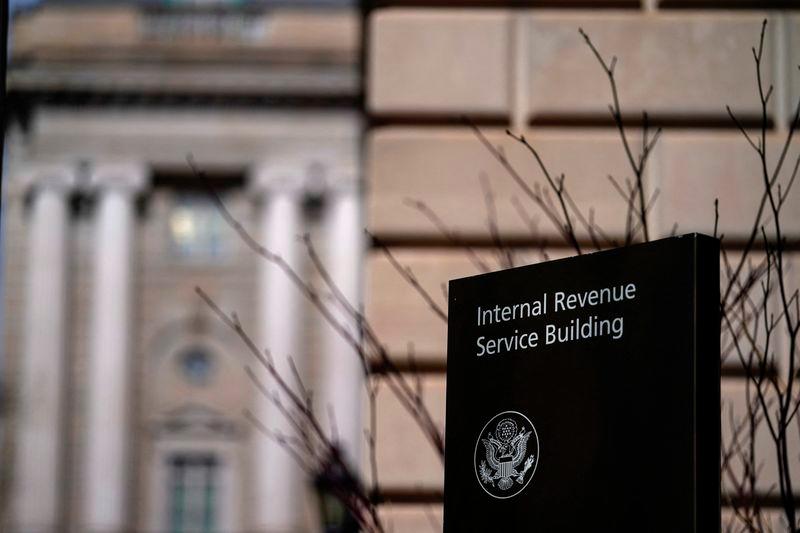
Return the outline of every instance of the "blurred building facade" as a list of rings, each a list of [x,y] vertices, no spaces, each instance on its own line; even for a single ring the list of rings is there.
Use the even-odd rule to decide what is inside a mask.
[[[800,15],[780,2],[736,1],[735,10],[716,0],[462,1],[388,0],[355,7],[335,0],[301,2],[154,2],[132,3],[48,2],[16,18],[9,84],[17,118],[8,136],[8,177],[3,184],[5,378],[12,386],[11,425],[3,444],[4,522],[14,531],[317,531],[313,496],[301,471],[241,415],[247,409],[273,427],[282,423],[244,374],[255,361],[194,293],[200,286],[278,356],[292,353],[308,385],[335,408],[337,426],[354,458],[362,456],[359,369],[352,354],[280,272],[257,258],[227,226],[186,162],[190,153],[238,220],[312,281],[316,275],[296,237],[307,232],[351,300],[364,300],[367,317],[401,370],[418,373],[423,396],[437,423],[444,426],[446,328],[391,264],[383,250],[362,240],[364,224],[419,281],[440,306],[447,306],[441,285],[449,279],[505,266],[508,258],[494,251],[499,238],[520,264],[570,254],[544,218],[518,210],[519,193],[504,171],[460,120],[467,115],[532,180],[539,179],[528,153],[504,134],[505,127],[527,134],[556,173],[564,172],[574,198],[613,237],[625,232],[625,207],[606,177],[631,175],[608,111],[608,81],[576,30],[583,26],[603,53],[616,56],[622,102],[634,124],[643,108],[665,131],[647,172],[648,192],[660,191],[652,216],[655,237],[692,231],[714,232],[713,199],[720,198],[720,228],[732,243],[743,240],[759,198],[758,166],[724,111],[728,103],[753,127],[759,119],[751,52],[764,17],[770,21],[765,75],[776,88],[769,111],[771,139],[785,133],[800,87]],[[443,483],[441,460],[388,389],[377,401],[377,460],[386,519],[396,532],[430,531],[440,526]],[[745,399],[743,371],[731,362],[724,371],[723,402],[740,406]],[[770,440],[761,434],[756,441],[766,465],[760,488],[767,502],[776,478]],[[786,229],[795,246],[800,235],[800,191],[793,189]],[[414,200],[422,201],[453,233],[443,232]],[[492,215],[480,174],[485,173],[496,211]]]
[[[299,237],[308,232],[335,279],[354,303],[360,296],[363,231],[359,156],[361,133],[359,60],[360,16],[348,2],[46,2],[15,16],[9,86],[17,120],[9,132],[7,177],[3,189],[6,330],[4,375],[12,385],[13,414],[2,463],[8,466],[4,529],[21,532],[224,531],[315,531],[318,523],[313,495],[290,455],[244,420],[246,411],[276,427],[274,406],[254,388],[244,371],[249,365],[263,380],[264,372],[232,332],[211,314],[194,289],[204,289],[226,312],[236,312],[259,346],[269,347],[287,376],[291,355],[308,383],[337,413],[338,428],[346,444],[360,443],[360,367],[336,336],[325,330],[278,268],[257,259],[224,221],[203,183],[189,167],[190,157],[238,220],[304,276],[311,271]]]

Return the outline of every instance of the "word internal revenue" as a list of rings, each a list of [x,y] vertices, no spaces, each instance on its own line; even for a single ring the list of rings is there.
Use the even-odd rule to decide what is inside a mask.
[[[599,319],[595,314],[585,319],[576,318],[571,320],[568,325],[560,326],[548,323],[545,327],[545,344],[560,343],[600,336],[609,335],[616,340],[622,337],[624,325],[623,317],[616,317],[612,319]],[[635,299],[636,295],[636,285],[632,283],[575,293],[553,292],[553,313],[576,310]],[[544,293],[542,299],[505,306],[496,305],[490,309],[477,308],[477,326],[506,323],[516,320],[543,316],[548,314],[548,294]],[[538,347],[539,335],[535,330],[521,333],[515,329],[513,335],[494,338],[477,337],[477,356],[490,355],[528,349]]]

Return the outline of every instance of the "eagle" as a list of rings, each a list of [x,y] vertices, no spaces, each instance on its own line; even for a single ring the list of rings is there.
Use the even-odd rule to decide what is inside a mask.
[[[519,483],[522,483],[525,474],[533,462],[533,457],[528,458],[521,472],[516,469],[522,463],[526,456],[528,441],[531,435],[531,431],[525,431],[524,426],[521,431],[507,443],[495,438],[489,433],[487,438],[481,439],[486,453],[486,460],[481,463],[480,472],[482,480],[485,484],[494,485],[494,481],[498,481],[498,488],[505,491],[512,486],[512,477]]]

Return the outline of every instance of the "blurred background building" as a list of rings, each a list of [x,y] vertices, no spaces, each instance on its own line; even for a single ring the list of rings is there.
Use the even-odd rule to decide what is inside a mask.
[[[274,425],[267,400],[255,392],[245,374],[245,365],[257,367],[238,339],[210,314],[193,289],[200,286],[227,311],[236,311],[260,344],[297,361],[314,391],[341,390],[338,427],[349,441],[360,441],[360,367],[350,353],[334,373],[336,360],[315,355],[341,352],[339,340],[328,334],[277,270],[258,261],[224,222],[201,180],[194,176],[186,158],[191,155],[235,216],[306,276],[299,236],[310,232],[334,275],[356,301],[362,258],[360,147],[359,14],[346,2],[45,2],[16,14],[13,27],[13,65],[8,80],[16,120],[8,135],[8,164],[3,193],[6,318],[4,382],[11,384],[12,415],[3,464],[8,466],[6,521],[12,531],[314,531],[314,502],[291,458],[243,419],[245,408]]]
[[[286,452],[258,432],[242,415],[250,410],[272,428],[283,423],[246,377],[246,367],[258,368],[239,340],[211,315],[194,290],[199,285],[227,311],[235,311],[260,344],[270,348],[286,372],[291,354],[306,382],[333,411],[338,432],[354,462],[363,460],[360,366],[349,349],[275,266],[260,260],[232,231],[186,160],[190,154],[236,218],[305,277],[320,282],[297,235],[308,233],[337,282],[353,302],[363,301],[368,319],[403,371],[419,373],[423,395],[437,422],[444,425],[445,326],[391,264],[376,242],[384,243],[443,307],[443,282],[479,271],[474,257],[496,269],[505,265],[494,249],[500,239],[522,264],[569,254],[543,216],[521,217],[516,186],[461,121],[467,115],[532,180],[541,179],[525,150],[503,134],[506,127],[527,134],[556,173],[564,173],[573,196],[611,236],[624,234],[626,207],[606,177],[632,175],[606,107],[611,94],[604,74],[576,30],[583,26],[606,56],[616,55],[622,103],[634,125],[644,108],[665,131],[647,171],[648,192],[660,191],[652,219],[655,236],[694,231],[714,232],[714,198],[720,198],[720,228],[730,243],[743,243],[760,197],[759,166],[724,111],[727,103],[752,127],[760,117],[750,48],[757,42],[762,18],[770,19],[764,75],[775,86],[769,109],[771,139],[785,133],[800,92],[800,15],[789,2],[691,0],[439,1],[390,0],[360,5],[345,0],[104,2],[52,0],[20,8],[13,20],[8,83],[11,113],[3,185],[3,384],[2,521],[12,532],[303,532],[320,530],[313,489]],[[397,532],[430,531],[441,527],[442,463],[398,401],[387,390],[378,396],[377,456],[384,515]],[[755,439],[765,463],[760,489],[766,503],[776,505],[773,446],[765,434]],[[723,394],[727,406],[744,402],[744,373],[732,362],[724,367]],[[786,230],[796,250],[800,235],[800,191],[795,187],[788,199]],[[414,201],[422,202],[459,237],[441,231]],[[487,205],[480,174],[486,174],[497,215]]]

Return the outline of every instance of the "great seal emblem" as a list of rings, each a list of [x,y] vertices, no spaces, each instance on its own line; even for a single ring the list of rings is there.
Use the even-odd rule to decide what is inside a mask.
[[[504,411],[494,416],[482,429],[476,443],[474,457],[474,467],[479,484],[490,496],[501,499],[510,498],[519,494],[528,484],[534,475],[539,460],[539,442],[536,430],[531,421],[524,415],[516,411]]]

